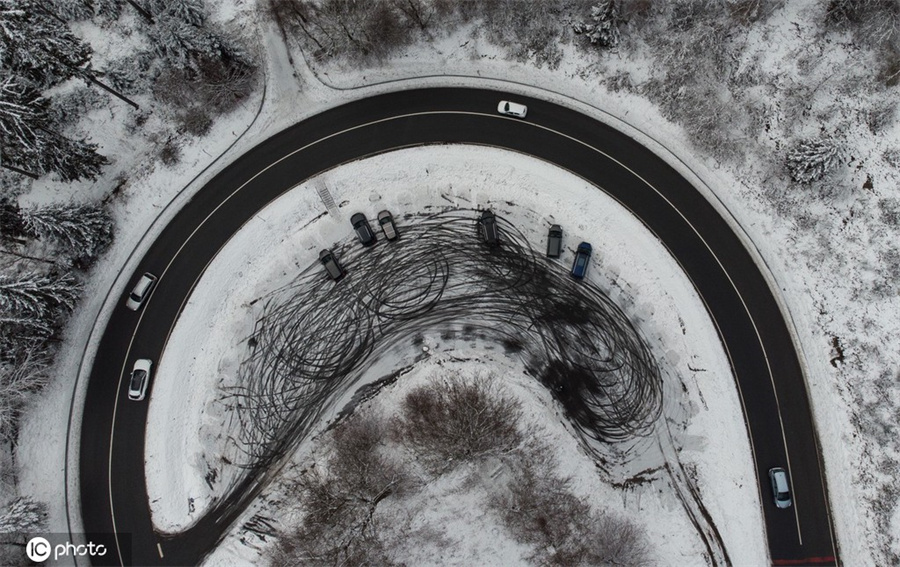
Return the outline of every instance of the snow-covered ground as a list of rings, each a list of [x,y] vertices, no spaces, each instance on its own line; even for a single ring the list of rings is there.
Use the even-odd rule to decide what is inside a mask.
[[[841,556],[847,565],[877,564],[885,543],[900,554],[900,510],[895,482],[899,452],[896,437],[896,372],[900,357],[893,345],[898,332],[896,281],[896,242],[900,205],[896,194],[897,164],[887,157],[899,138],[897,122],[875,136],[857,118],[871,100],[852,100],[840,95],[846,87],[833,70],[853,64],[839,48],[816,55],[802,51],[815,44],[817,29],[804,19],[816,2],[806,0],[777,11],[765,30],[747,39],[763,71],[771,76],[772,90],[763,94],[776,127],[747,144],[754,148],[745,164],[737,165],[701,157],[680,128],[663,118],[657,107],[637,95],[605,90],[602,79],[626,69],[638,82],[652,73],[646,56],[610,57],[600,64],[567,44],[561,68],[553,71],[507,60],[502,50],[463,31],[438,37],[432,45],[412,45],[405,53],[366,70],[329,66],[316,69],[326,85],[308,72],[301,54],[294,49],[292,66],[278,31],[264,25],[259,30],[266,66],[265,104],[254,123],[257,97],[188,149],[177,168],[141,168],[138,161],[125,199],[114,202],[119,227],[114,245],[93,272],[84,300],[71,322],[55,375],[70,379],[51,381],[24,420],[18,454],[22,491],[51,504],[50,530],[66,531],[66,510],[61,500],[64,441],[73,379],[90,366],[93,341],[125,287],[141,251],[184,201],[230,159],[289,124],[346,100],[406,85],[459,84],[488,85],[552,99],[616,123],[666,158],[732,215],[770,271],[794,325],[807,366],[810,394],[821,441]],[[745,432],[734,408],[735,388],[715,348],[702,307],[688,308],[693,293],[670,294],[655,297],[652,273],[631,273],[608,259],[617,253],[611,241],[593,236],[593,221],[583,228],[566,226],[570,245],[578,230],[608,247],[592,275],[636,320],[661,361],[683,369],[688,365],[708,371],[682,374],[693,408],[683,435],[682,462],[695,463],[704,497],[733,557],[748,558],[747,565],[766,562],[755,485],[751,477]],[[840,178],[845,190],[826,198],[779,194],[772,188],[784,182],[763,165],[793,136],[794,121],[787,92],[817,84],[805,114],[822,118],[832,127],[842,127],[854,159]],[[187,470],[175,471],[180,490],[156,511],[156,521],[170,528],[191,523],[185,498],[198,493],[200,508],[210,500],[201,453],[215,451],[214,437],[207,437],[204,444],[178,448],[196,456]],[[109,184],[60,186],[37,183],[23,203],[103,194]],[[237,332],[248,319],[238,303],[252,297],[251,273],[245,272],[226,313],[215,315]],[[212,353],[244,338],[222,335],[220,343],[202,346],[210,368],[231,368],[240,355],[230,352],[215,361]],[[76,395],[73,443],[69,448],[69,495],[77,495],[77,427],[83,379]],[[518,217],[521,226],[534,225],[547,208],[503,212]],[[676,305],[685,320],[686,336],[675,332],[667,305]],[[385,191],[381,198],[399,211],[413,203],[398,193]],[[102,153],[117,155],[121,131],[102,141]],[[221,553],[247,553],[238,536],[225,542]],[[780,64],[794,59],[803,54],[805,69],[797,75]],[[123,149],[121,160],[148,160],[148,154]],[[175,420],[212,420],[212,411],[191,417],[175,411]],[[704,477],[727,461],[736,468],[723,476]],[[344,237],[346,220],[331,227],[333,241]],[[208,171],[203,171],[233,140],[240,141]],[[150,402],[159,420],[170,419],[155,398]],[[472,77],[436,77],[406,81],[412,77],[433,76],[436,71]],[[619,291],[613,281],[649,284]],[[375,208],[365,193],[356,197],[361,208]],[[292,198],[313,200],[302,188],[285,198]],[[77,503],[73,503],[72,528],[78,530]],[[734,519],[734,510],[752,510],[746,518]],[[253,22],[255,17],[237,12],[242,22]],[[305,256],[296,259],[302,267],[313,260]],[[490,77],[515,83],[480,80],[474,77]],[[860,189],[870,176],[873,188]],[[733,505],[732,498],[744,498],[742,506]],[[667,546],[662,536],[653,545]],[[336,222],[326,217],[319,224]]]
[[[354,211],[367,211],[369,218],[385,207],[401,220],[405,215],[454,208],[489,207],[522,230],[536,250],[542,249],[548,224],[559,223],[564,226],[566,251],[558,268],[567,270],[578,241],[591,241],[596,249],[589,277],[617,300],[646,336],[666,374],[666,416],[677,424],[676,437],[681,461],[696,473],[701,493],[731,554],[764,563],[766,554],[748,440],[740,415],[740,406],[724,353],[698,295],[663,246],[629,213],[599,189],[554,166],[512,152],[481,147],[432,146],[384,154],[342,166],[298,186],[262,210],[234,236],[208,268],[184,310],[156,372],[147,442],[148,487],[156,527],[165,531],[180,531],[202,515],[235,475],[234,454],[223,419],[218,387],[233,383],[264,298],[317,261],[317,251],[353,237],[348,218]],[[659,491],[669,481],[659,470],[642,475],[649,481],[617,493],[623,513],[636,514],[635,520],[647,529],[661,557],[690,557],[691,563],[700,562],[696,537],[670,490]],[[568,448],[561,456],[566,474],[576,475],[580,482],[602,483],[593,466],[575,465],[586,458],[569,432],[566,443],[552,441],[551,446]],[[327,215],[314,187],[324,182],[340,205],[341,217]],[[465,348],[465,341],[448,341],[433,336],[432,350],[452,352]],[[603,491],[588,490],[597,504],[609,501],[613,489],[608,483]],[[248,516],[270,513],[264,506],[248,511]],[[381,360],[388,372],[404,364]],[[367,374],[374,380],[387,373],[381,369]],[[472,373],[485,363],[472,363],[466,371]],[[552,403],[532,418],[554,411]],[[682,383],[690,399],[681,400]],[[661,508],[668,513],[646,513]]]
[[[603,481],[597,474],[592,460],[564,426],[554,401],[545,389],[526,376],[520,363],[497,352],[490,343],[462,344],[435,336],[425,339],[428,356],[358,411],[370,414],[395,415],[400,401],[411,389],[455,373],[468,379],[488,371],[502,380],[503,392],[522,402],[526,426],[545,444],[551,447],[558,463],[557,474],[572,479],[573,492],[595,509],[629,519],[646,531],[653,562],[659,564],[698,565],[704,563],[697,536],[665,478],[652,475],[624,490]],[[441,479],[403,502],[405,522],[395,521],[390,509],[384,512],[386,518],[379,522],[385,532],[396,532],[398,523],[405,529],[403,538],[398,536],[390,554],[398,561],[419,565],[503,565],[520,564],[528,549],[510,538],[494,515],[487,510],[488,494],[481,483],[471,481],[470,471],[464,469]],[[260,563],[259,557],[270,547],[271,540],[264,541],[250,530],[240,529],[204,562],[209,566]],[[724,539],[740,564],[761,565],[766,563],[765,547],[760,536],[753,543],[744,538],[745,531],[759,532],[754,523],[760,521],[751,514],[742,518],[732,517]],[[289,502],[293,499],[284,493],[284,487],[276,485],[244,517],[262,519],[278,528],[287,528],[296,518],[294,507],[286,504],[289,513],[280,522],[271,516],[272,502]],[[729,481],[703,484],[703,492],[712,498],[736,496],[735,504],[746,503],[753,509],[753,488],[748,486],[735,490],[724,485],[736,481],[731,470],[723,474]],[[305,467],[316,455],[319,442],[315,440],[301,447],[294,459],[297,470]],[[693,461],[698,470],[716,463]],[[714,446],[726,440],[708,439]],[[700,474],[706,481],[712,475]]]

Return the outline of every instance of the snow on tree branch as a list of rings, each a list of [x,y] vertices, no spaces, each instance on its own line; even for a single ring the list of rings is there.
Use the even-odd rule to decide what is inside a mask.
[[[83,205],[56,205],[22,210],[23,226],[28,233],[38,238],[50,241],[57,245],[64,254],[86,264],[90,263],[110,245],[113,235],[113,222],[111,216],[102,206],[91,204]]]
[[[577,34],[583,34],[589,39],[591,44],[606,48],[614,48],[618,46],[620,38],[619,26],[620,22],[619,8],[617,0],[607,0],[592,7],[590,16],[592,23],[578,22],[573,27],[573,31]]]
[[[834,139],[828,138],[800,142],[787,154],[786,165],[792,179],[797,182],[806,184],[822,179],[839,165],[842,155],[842,150],[840,146]]]
[[[82,287],[73,274],[67,273],[57,275],[33,272],[18,276],[6,273],[0,274],[0,317],[28,317],[42,319],[62,311],[70,311],[74,308]]]

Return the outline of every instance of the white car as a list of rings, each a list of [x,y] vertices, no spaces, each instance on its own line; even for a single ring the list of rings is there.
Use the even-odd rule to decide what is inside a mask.
[[[139,359],[135,361],[129,382],[128,399],[135,401],[139,401],[144,399],[147,387],[149,382],[152,363],[149,359]]]
[[[126,302],[126,307],[131,310],[136,311],[140,308],[149,295],[157,280],[156,276],[148,272],[142,275],[140,279],[134,287]]]
[[[791,506],[792,502],[789,485],[786,472],[783,468],[777,467],[769,470],[768,473],[772,489],[774,501],[777,508],[787,508]]]
[[[527,107],[524,105],[508,101],[500,101],[497,109],[499,113],[520,118],[525,118],[527,113]]]

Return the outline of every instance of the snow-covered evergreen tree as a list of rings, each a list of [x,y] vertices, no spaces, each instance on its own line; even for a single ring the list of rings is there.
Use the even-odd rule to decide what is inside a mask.
[[[62,180],[69,181],[84,178],[95,178],[107,160],[96,152],[97,145],[81,140],[72,140],[64,137],[56,132],[50,118],[49,102],[24,80],[14,75],[0,79],[0,145],[3,151],[3,158],[15,166],[38,174],[57,173]]]
[[[94,0],[50,0],[48,8],[53,14],[67,21],[76,21],[90,19],[94,14]]]
[[[118,19],[124,8],[125,4],[125,0],[94,0],[94,7],[96,15],[103,20],[108,21],[113,21]]]
[[[81,284],[72,273],[52,274],[44,274],[36,272],[29,272],[21,275],[15,275],[7,273],[0,273],[0,318],[9,319],[19,318],[24,319],[30,318],[45,321],[54,319],[59,315],[74,308],[82,288]]]
[[[41,130],[32,147],[7,146],[3,148],[3,157],[13,164],[38,174],[55,173],[63,181],[67,182],[85,178],[94,179],[98,176],[104,165],[108,163],[108,159],[97,152],[97,145],[84,139],[72,140],[52,131]]]
[[[4,197],[0,199],[0,240],[12,240],[19,239],[26,235],[20,208],[16,200]]]
[[[35,237],[53,242],[63,254],[74,259],[83,265],[92,263],[111,243],[113,235],[113,221],[106,209],[101,206],[92,204],[82,205],[55,205],[21,210],[23,226],[27,232]]]
[[[614,48],[618,46],[620,38],[619,26],[620,22],[618,0],[605,0],[591,8],[591,23],[581,22],[574,24],[573,29],[576,34],[585,34],[592,44],[607,48]]]
[[[841,146],[832,138],[824,138],[816,140],[809,140],[798,143],[786,156],[786,165],[791,177],[795,181],[801,183],[810,183],[822,179],[839,165],[842,152]]]
[[[27,146],[32,146],[39,133],[35,131],[48,127],[49,115],[49,101],[40,95],[38,91],[20,77],[10,75],[0,79],[0,143],[4,146],[15,144]]]
[[[201,55],[215,57],[220,53],[220,44],[216,37],[204,30],[169,14],[164,14],[155,17],[156,24],[148,30],[148,34],[158,55],[168,63],[180,69],[188,68],[192,60]]]
[[[194,26],[201,27],[206,23],[206,14],[204,0],[151,0],[148,4],[148,10],[154,17],[167,16],[172,17]]]
[[[92,51],[88,45],[75,36],[66,24],[32,0],[0,0],[0,65],[41,87],[49,87],[75,75],[89,63]]]

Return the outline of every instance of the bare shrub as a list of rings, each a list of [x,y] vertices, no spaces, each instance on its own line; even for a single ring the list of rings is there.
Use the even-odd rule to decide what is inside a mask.
[[[482,377],[473,382],[467,382],[457,375],[451,375],[443,382],[414,389],[404,398],[402,414],[393,422],[394,435],[400,442],[416,451],[430,465],[441,468],[461,462],[470,462],[489,455],[500,455],[510,452],[523,443],[523,436],[517,425],[521,415],[521,404],[516,400],[499,392],[491,376]]]
[[[289,489],[295,492],[300,500],[304,514],[299,526],[282,535],[272,553],[273,565],[391,565],[387,551],[378,536],[377,525],[373,517],[379,503],[391,495],[402,493],[408,481],[402,469],[379,451],[384,431],[381,420],[355,415],[336,427],[332,434],[330,446],[331,454],[323,468],[315,467],[304,472],[299,479],[289,484]]]
[[[532,461],[526,460],[508,484],[506,493],[495,497],[490,503],[499,513],[505,525],[518,541],[534,546],[534,562],[544,565],[645,565],[649,563],[649,550],[642,530],[630,522],[608,514],[597,513],[572,493],[569,479],[559,477],[554,471],[549,458]]]
[[[825,15],[826,23],[838,29],[849,29],[861,44],[874,47],[889,47],[896,48],[900,47],[900,4],[895,0],[832,0],[828,3]]]
[[[897,86],[900,82],[900,48],[889,48],[883,50],[881,58],[882,64],[880,75],[881,80],[889,87]]]
[[[888,100],[866,111],[866,122],[869,129],[873,134],[883,133],[894,124],[896,116],[896,103],[892,100]]]
[[[494,0],[483,0],[476,4],[476,16],[483,20],[485,30],[490,41],[508,50],[510,56],[520,61],[532,60],[539,66],[546,64],[552,69],[558,68],[562,58],[561,44],[563,27],[561,22],[567,14],[567,4],[561,0],[544,0],[540,2],[517,2],[512,10],[507,3]]]
[[[172,167],[176,165],[181,161],[182,155],[181,148],[178,142],[172,139],[170,139],[164,144],[159,153],[160,160],[167,166]]]
[[[783,5],[783,0],[735,0],[728,4],[730,14],[734,21],[742,25],[746,26],[766,18]]]
[[[194,136],[203,136],[210,132],[213,120],[205,110],[198,108],[182,113],[179,118],[180,130]]]
[[[410,42],[416,29],[421,27],[415,16],[410,16],[411,7],[421,5],[416,2],[400,2],[396,0],[375,0],[367,1],[345,0],[325,0],[321,2],[306,0],[277,0],[272,7],[275,17],[286,30],[296,35],[318,59],[342,58],[359,63],[372,59],[380,59],[392,53],[398,48]],[[430,23],[434,13],[419,13],[419,18]],[[401,3],[405,10],[400,9]]]

